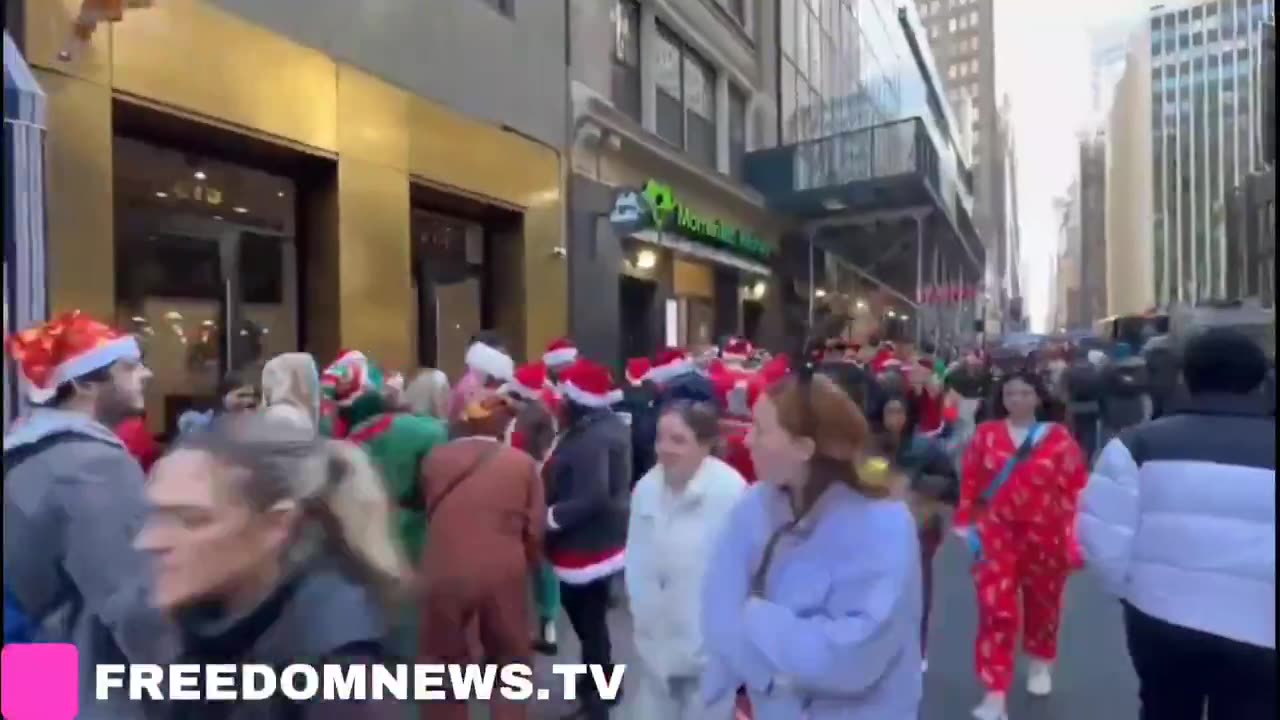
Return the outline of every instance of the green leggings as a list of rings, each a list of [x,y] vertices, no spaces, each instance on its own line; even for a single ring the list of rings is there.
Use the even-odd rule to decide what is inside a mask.
[[[552,566],[544,560],[537,573],[533,575],[533,593],[539,619],[542,623],[553,621],[558,617],[560,606],[560,591],[559,580]]]

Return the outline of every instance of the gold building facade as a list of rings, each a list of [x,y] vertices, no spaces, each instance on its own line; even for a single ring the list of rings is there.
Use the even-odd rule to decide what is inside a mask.
[[[182,309],[146,308],[156,294],[154,277],[137,299],[118,286],[136,258],[121,251],[126,234],[159,243],[151,217],[164,216],[162,233],[173,233],[175,216],[186,234],[213,242],[208,253],[173,257],[216,258],[223,272],[187,284],[207,286],[238,268],[238,275],[210,291],[203,326],[227,325],[221,373],[238,342],[231,329],[258,314],[257,326],[278,325],[285,336],[262,343],[271,351],[306,349],[324,363],[341,347],[357,347],[394,369],[407,370],[428,362],[456,371],[462,357],[447,334],[484,321],[507,337],[515,354],[533,357],[568,325],[561,156],[554,148],[455,112],[200,0],[171,0],[128,13],[122,22],[99,28],[89,43],[65,54],[79,0],[48,0],[26,4],[26,54],[49,98],[50,122],[47,144],[50,301],[53,312],[77,308],[105,317],[133,319],[164,335],[164,317]],[[455,281],[429,299],[422,290],[438,265],[456,265],[477,289],[462,292]],[[251,272],[278,265],[267,290],[255,285]],[[226,187],[202,185],[225,164]],[[421,334],[428,325],[440,334],[432,352]],[[266,256],[249,236],[276,238]],[[188,327],[180,344],[197,343],[196,327]]]

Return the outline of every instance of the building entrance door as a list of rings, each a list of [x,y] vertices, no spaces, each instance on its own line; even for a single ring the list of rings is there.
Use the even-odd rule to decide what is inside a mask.
[[[154,376],[147,390],[147,423],[154,433],[168,433],[175,428],[178,416],[186,409],[212,407],[221,378],[232,372],[254,385],[260,382],[262,367],[273,355],[298,349],[296,251],[293,238],[280,232],[232,222],[178,214],[138,214],[128,218],[117,238],[120,326],[138,334]]]

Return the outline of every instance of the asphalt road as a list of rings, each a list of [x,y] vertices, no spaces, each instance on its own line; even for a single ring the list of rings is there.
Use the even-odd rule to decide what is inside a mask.
[[[1132,720],[1138,713],[1136,683],[1125,645],[1119,605],[1102,594],[1089,574],[1081,573],[1069,583],[1053,696],[1033,700],[1025,692],[1025,667],[1021,667],[1009,702],[1012,720]],[[983,695],[972,669],[972,645],[976,630],[976,610],[964,546],[952,537],[936,557],[934,611],[931,619],[930,662],[921,720],[964,720]],[[542,687],[557,687],[549,665],[555,661],[576,662],[578,646],[566,619],[561,619],[559,659],[540,658],[537,683]],[[623,607],[612,612],[611,622],[616,662],[631,660],[630,619]],[[565,703],[547,702],[537,704],[534,715],[538,720],[560,718],[571,710]],[[632,720],[620,709],[612,714],[622,720]],[[473,717],[488,717],[479,708]]]

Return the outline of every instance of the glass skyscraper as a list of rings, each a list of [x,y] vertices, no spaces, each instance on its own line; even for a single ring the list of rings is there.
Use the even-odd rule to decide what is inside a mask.
[[[1243,272],[1243,254],[1234,252],[1226,232],[1227,196],[1249,173],[1261,169],[1261,89],[1259,55],[1261,25],[1274,16],[1274,0],[1196,0],[1155,6],[1150,10],[1151,64],[1155,294],[1159,305],[1226,297],[1231,274]]]

